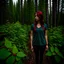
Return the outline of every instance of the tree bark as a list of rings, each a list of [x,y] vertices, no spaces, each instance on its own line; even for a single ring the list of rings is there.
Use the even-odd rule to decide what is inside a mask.
[[[57,0],[57,26],[59,26],[60,17],[59,10],[60,0]]]
[[[6,22],[6,7],[7,1],[5,0],[0,0],[0,25],[7,23]]]
[[[49,16],[48,5],[48,0],[45,1],[46,5],[46,22],[49,27],[49,18],[48,14]]]
[[[35,11],[36,13],[38,9],[37,0],[35,0]]]
[[[59,24],[64,25],[64,12],[63,7],[64,9],[63,3],[64,5],[64,0],[62,0],[61,5],[62,3],[61,8],[61,23]]]
[[[57,12],[57,0],[52,0],[52,16],[53,26],[54,28],[57,24],[56,22]]]

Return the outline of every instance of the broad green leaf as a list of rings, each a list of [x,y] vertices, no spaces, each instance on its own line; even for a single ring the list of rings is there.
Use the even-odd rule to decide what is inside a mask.
[[[16,57],[16,61],[19,61],[21,58],[17,56]]]
[[[51,54],[56,55],[56,53],[54,52]]]
[[[61,59],[62,58],[56,55],[55,58],[56,62],[59,63]]]
[[[64,58],[61,52],[56,53],[62,58]]]
[[[8,48],[12,48],[12,44],[11,41],[9,41],[6,37],[5,39],[5,46]]]
[[[58,55],[63,58],[64,58],[62,54],[57,47],[55,47],[55,51],[57,54]]]
[[[59,50],[56,46],[55,48],[55,52],[58,53],[59,51]]]
[[[17,55],[19,57],[25,57],[27,55],[22,52],[18,52]]]
[[[48,50],[49,51],[45,54],[48,56],[52,56],[52,52]]]
[[[20,59],[17,63],[16,61],[16,64],[24,64]]]
[[[4,49],[0,49],[0,59],[5,59],[11,54],[7,49],[3,48]]]
[[[0,46],[4,45],[3,44],[3,41],[0,41]]]
[[[54,47],[52,45],[50,48],[51,52],[54,52]]]
[[[13,56],[11,56],[7,59],[6,64],[13,64],[15,60],[15,57]]]
[[[13,54],[18,53],[18,49],[17,49],[16,45],[13,45],[13,49],[12,50]]]

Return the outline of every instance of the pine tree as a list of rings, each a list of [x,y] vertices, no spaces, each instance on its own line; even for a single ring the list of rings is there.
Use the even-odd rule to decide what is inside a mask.
[[[0,25],[7,23],[6,22],[6,14],[7,8],[6,10],[7,5],[7,1],[5,0],[0,0]]]
[[[36,13],[38,9],[38,5],[37,0],[35,0],[35,11]]]
[[[32,18],[31,23],[33,23],[35,18],[34,12],[35,14],[35,8],[34,1],[32,0],[32,7],[31,14],[32,12],[31,16],[32,14],[31,18],[31,20]]]
[[[13,10],[13,0],[9,0],[8,10],[9,18],[9,22],[12,22],[10,23],[14,22],[14,17],[13,13],[14,15]]]
[[[31,24],[32,23],[34,19],[33,20],[34,16],[33,18],[35,10],[34,3],[32,0],[27,0],[27,18],[28,24]]]
[[[27,2],[28,1],[24,0],[24,22],[26,25],[28,21],[27,20]]]
[[[13,8],[13,12],[14,18],[14,22],[16,22],[16,6],[14,2]]]
[[[20,7],[21,5],[20,12],[21,12],[20,15],[21,18],[20,21],[23,25],[24,23],[24,19],[23,14],[24,16],[23,11],[24,13],[23,6],[23,0],[20,0]]]
[[[46,15],[46,22],[48,25],[49,27],[49,16],[48,5],[48,0],[45,0],[46,5],[45,3]]]
[[[56,22],[57,17],[56,19],[57,15],[57,0],[52,0],[53,4],[52,5],[52,15],[53,27],[56,26],[57,23]]]
[[[16,21],[20,21],[20,0],[18,0],[17,4],[16,5]]]
[[[62,0],[61,3],[61,17],[60,24],[63,25],[64,25],[64,0]]]
[[[45,4],[45,0],[39,0],[39,10],[43,12],[44,19],[44,23],[46,20],[46,15]]]

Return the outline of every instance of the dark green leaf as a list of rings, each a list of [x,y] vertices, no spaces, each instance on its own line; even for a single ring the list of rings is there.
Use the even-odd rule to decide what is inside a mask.
[[[13,64],[15,60],[15,57],[13,56],[11,56],[7,59],[6,64]]]
[[[26,55],[22,52],[18,52],[17,55],[19,57],[25,57]]]
[[[49,51],[45,54],[48,56],[52,56],[52,52],[48,50]]]
[[[21,58],[17,56],[16,57],[16,61],[19,61]]]
[[[58,53],[59,51],[59,50],[56,46],[55,48],[55,52]]]
[[[6,59],[11,53],[7,50],[4,48],[2,49],[0,49],[0,59]]]
[[[17,63],[16,61],[16,64],[23,64],[23,63],[20,59]]]
[[[12,44],[11,41],[9,41],[6,37],[5,39],[5,46],[8,48],[12,48]]]
[[[55,59],[57,63],[59,63],[61,59],[61,57],[57,56],[55,56]]]
[[[16,45],[13,45],[13,47],[12,52],[15,53],[13,54],[18,53],[18,49],[17,49]]]
[[[51,52],[54,52],[54,47],[52,45],[50,48]]]
[[[61,52],[56,53],[62,58],[64,58]]]

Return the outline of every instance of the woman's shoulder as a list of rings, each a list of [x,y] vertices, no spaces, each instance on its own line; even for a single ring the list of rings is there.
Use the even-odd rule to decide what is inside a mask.
[[[47,23],[44,23],[44,25],[47,25]]]
[[[30,24],[33,25],[34,25],[34,23]]]
[[[48,29],[48,25],[45,23],[44,22],[44,26],[47,30]]]
[[[31,30],[33,30],[34,26],[33,22],[31,25]]]
[[[31,26],[34,27],[34,23],[32,23]]]

